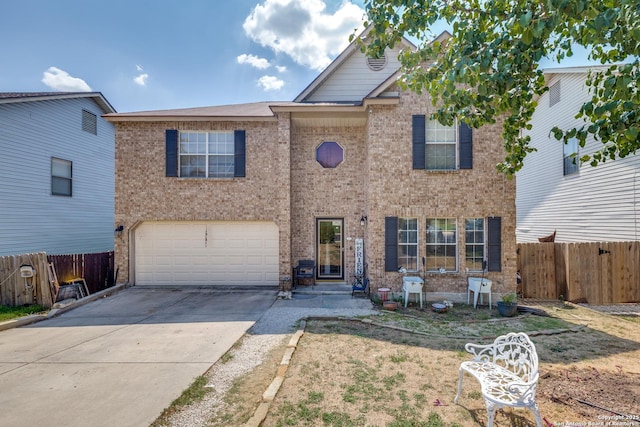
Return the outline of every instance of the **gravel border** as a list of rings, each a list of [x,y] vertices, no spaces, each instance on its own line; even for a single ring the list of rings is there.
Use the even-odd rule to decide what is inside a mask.
[[[224,397],[237,378],[252,371],[261,364],[272,349],[284,343],[297,329],[297,325],[300,320],[310,317],[353,317],[379,314],[368,299],[352,298],[348,295],[323,295],[311,296],[305,295],[297,298],[295,294],[292,300],[276,300],[270,309],[254,324],[229,353],[232,357],[224,364],[219,360],[205,374],[208,380],[207,386],[213,389],[211,393],[207,393],[203,399],[179,410],[169,418],[165,425],[176,427],[200,427],[208,424],[208,421],[225,408]]]

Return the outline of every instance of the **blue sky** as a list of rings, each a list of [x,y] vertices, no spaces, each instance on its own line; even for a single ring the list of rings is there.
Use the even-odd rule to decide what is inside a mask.
[[[135,0],[5,0],[0,3],[0,16],[4,17],[0,32],[0,59],[0,92],[89,91],[100,91],[118,112],[181,108],[275,100],[291,101],[348,45],[348,37],[364,20],[363,2],[359,0]]]
[[[86,0],[12,0],[0,2],[0,16],[4,17],[0,32],[1,43],[0,92],[84,91],[101,91],[118,112],[194,107],[270,100],[289,101],[299,94],[348,43],[348,37],[363,20],[362,1],[344,2],[340,0],[124,0],[99,1]]]

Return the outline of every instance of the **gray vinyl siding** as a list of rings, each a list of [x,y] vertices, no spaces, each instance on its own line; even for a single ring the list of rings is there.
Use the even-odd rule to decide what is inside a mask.
[[[104,252],[114,250],[114,126],[102,119],[103,110],[90,98],[77,98],[0,104],[0,160],[0,256],[42,251],[51,254]],[[51,157],[72,161],[72,197],[51,195]],[[97,136],[82,130],[82,108],[97,115]]]
[[[549,86],[560,80],[560,102],[549,108],[548,92],[540,98],[532,123],[533,127],[529,133],[532,138],[532,146],[539,150],[528,155],[525,160],[525,166],[516,176],[517,190],[516,200],[517,210],[517,223],[516,236],[518,242],[533,242],[556,231],[556,242],[617,241],[637,240],[640,236],[638,225],[640,157],[637,155],[604,163],[594,168],[588,165],[581,165],[577,174],[563,176],[563,143],[548,135],[554,124],[566,129],[582,123],[574,117],[583,102],[588,98],[588,90],[584,85],[585,74],[563,74],[552,75]],[[581,153],[592,153],[602,144],[590,139],[585,148],[581,148]]]
[[[313,102],[339,102],[360,101],[365,97],[396,71],[400,68],[400,64],[397,58],[399,52],[398,48],[387,52],[387,64],[381,71],[373,71],[368,67],[365,55],[358,50],[349,58],[309,97],[308,101]]]

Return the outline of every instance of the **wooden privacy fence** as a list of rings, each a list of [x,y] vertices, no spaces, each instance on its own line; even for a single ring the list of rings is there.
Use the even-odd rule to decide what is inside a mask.
[[[76,278],[84,278],[88,287],[90,294],[97,292],[113,285],[114,251],[101,253],[60,255],[48,255],[48,260],[53,263],[60,283],[69,281]]]
[[[60,255],[47,255],[43,253],[26,254],[0,257],[0,305],[16,306],[36,303],[46,307],[52,307],[54,303],[49,278],[47,264],[53,263],[58,280],[61,284],[76,278],[84,278],[90,294],[114,285],[114,256],[112,251],[107,253]],[[33,278],[22,277],[21,269],[22,265],[31,265],[34,269]]]
[[[522,293],[525,298],[557,299],[561,297],[570,301],[585,301],[592,305],[618,303],[640,302],[640,241],[625,242],[554,243],[522,243],[517,246],[517,261],[522,280]]]
[[[16,306],[36,303],[45,307],[51,307],[53,304],[47,272],[47,258],[45,253],[33,253],[20,255],[0,257],[0,305]],[[33,277],[23,277],[21,271],[23,265],[33,267]]]

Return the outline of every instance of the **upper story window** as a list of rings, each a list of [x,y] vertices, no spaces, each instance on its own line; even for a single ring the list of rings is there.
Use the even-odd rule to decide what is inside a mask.
[[[433,170],[448,170],[457,168],[457,134],[455,126],[446,126],[441,124],[436,120],[427,119],[426,124],[426,131],[425,135],[426,143],[426,169]]]
[[[568,175],[576,173],[579,171],[579,158],[578,154],[579,150],[577,137],[571,137],[563,146],[563,174]]]
[[[165,134],[165,172],[167,177],[196,177],[207,178],[246,177],[246,130],[238,130],[227,132],[180,132],[174,129],[166,129]]]
[[[55,158],[51,158],[51,194],[54,195],[65,196],[72,197],[72,163],[71,161]]]
[[[418,271],[418,222],[417,218],[398,218],[398,265],[403,267],[412,272]]]
[[[343,150],[341,146],[337,143],[332,141],[326,141],[321,143],[316,150],[316,158],[317,162],[325,168],[334,168],[343,162],[344,156]]]
[[[462,169],[471,169],[473,165],[473,134],[471,128],[462,122],[452,126],[444,126],[436,120],[429,119],[424,115],[413,115],[412,120],[412,139],[413,169],[422,169],[436,171],[444,171]]]
[[[179,168],[181,177],[208,177],[225,178],[234,176],[234,157],[235,153],[234,144],[234,132],[185,132],[180,134],[179,141]]]
[[[93,134],[97,136],[97,117],[95,114],[83,109],[82,112],[82,130]]]
[[[485,258],[485,223],[484,218],[472,218],[465,220],[465,260],[467,268],[472,271],[482,271],[482,262]]]

